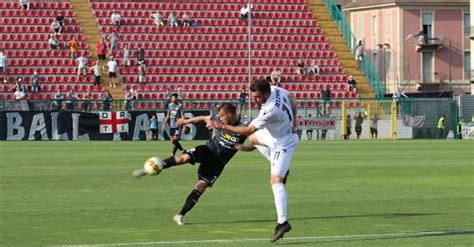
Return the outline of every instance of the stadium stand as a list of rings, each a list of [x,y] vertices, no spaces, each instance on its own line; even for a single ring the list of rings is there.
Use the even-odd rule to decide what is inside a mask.
[[[32,2],[29,11],[21,10],[18,6],[18,1],[0,2],[0,49],[8,56],[6,82],[0,82],[0,99],[13,99],[13,88],[16,78],[21,77],[27,86],[27,99],[37,100],[51,99],[58,88],[63,92],[73,90],[80,99],[86,91],[90,90],[94,98],[98,99],[104,87],[94,87],[92,76],[82,77],[77,76],[77,62],[71,60],[66,43],[74,36],[80,42],[79,52],[84,51],[86,55],[90,56],[87,45],[76,20],[74,11],[68,1],[56,2]],[[60,50],[50,50],[48,40],[52,32],[50,25],[60,13],[64,18],[65,27],[61,35],[56,36],[60,43]],[[31,93],[30,77],[36,69],[40,76],[41,92],[37,94]]]
[[[132,54],[132,67],[124,67],[121,63],[121,50],[124,43],[134,51],[140,46],[144,47],[147,67],[147,84],[137,86],[140,99],[161,100],[165,98],[167,89],[174,91],[181,87],[187,99],[237,99],[240,88],[246,88],[248,81],[248,22],[239,19],[239,11],[246,1],[240,0],[225,1],[209,0],[190,1],[186,0],[148,1],[129,0],[125,1],[107,1],[89,0],[102,35],[106,37],[116,30],[120,38],[119,49],[112,54],[117,58],[120,68],[119,74],[125,90],[138,83],[138,66]],[[329,41],[319,26],[305,0],[287,0],[269,1],[258,0],[253,8],[252,36],[252,79],[269,76],[276,66],[283,74],[282,85],[294,93],[298,99],[321,99],[321,89],[330,88],[332,98],[359,98],[358,93],[350,92],[346,83],[347,77]],[[29,12],[19,10],[16,1],[0,3],[0,14],[9,18],[0,18],[0,47],[8,57],[8,83],[0,86],[0,99],[13,99],[11,91],[15,78],[21,75],[27,83],[36,68],[42,78],[42,92],[38,94],[28,94],[29,99],[50,99],[58,88],[63,91],[74,90],[80,99],[84,92],[91,90],[95,99],[99,98],[105,87],[94,87],[92,75],[81,77],[76,76],[77,63],[70,60],[65,43],[75,35],[81,44],[80,51],[85,51],[87,56],[91,55],[80,29],[69,1],[57,2],[33,2]],[[58,13],[65,15],[66,31],[58,37],[62,47],[61,51],[50,51],[47,40],[51,32],[50,24]],[[297,62],[302,59],[308,64],[313,61],[322,69],[319,77],[303,77],[295,73]],[[168,27],[166,20],[170,12],[176,12],[180,21],[180,27]],[[158,11],[165,17],[165,27],[156,27],[150,16]],[[122,16],[122,25],[116,29],[111,23],[110,17],[114,9]],[[181,17],[186,12],[197,25],[185,28],[181,26]],[[139,103],[139,109],[162,106],[162,103]],[[202,108],[210,105],[197,103],[193,107]],[[301,106],[312,107],[311,102]]]
[[[246,86],[248,82],[248,22],[239,19],[239,11],[246,1],[234,0],[225,2],[208,0],[190,1],[183,0],[153,1],[105,1],[91,0],[91,5],[103,35],[108,36],[115,30],[120,37],[120,49],[125,42],[133,50],[140,46],[145,49],[147,61],[147,85],[138,87],[139,96],[144,99],[163,99],[167,88],[173,91],[180,86],[188,99],[214,99],[237,98],[239,89]],[[266,1],[256,1],[253,10],[252,45],[252,74],[254,79],[269,76],[275,66],[280,68],[283,75],[282,86],[295,93],[296,97],[302,99],[312,99],[321,97],[320,91],[327,86],[331,90],[333,98],[358,98],[358,93],[349,92],[346,83],[347,77],[332,48],[313,16],[305,0],[288,0]],[[295,74],[296,64],[299,59],[303,59],[308,63],[315,60],[321,69],[321,77],[303,77]],[[198,24],[194,27],[170,27],[166,22],[167,16],[174,11],[179,18],[186,12]],[[120,75],[126,88],[137,83],[138,68],[135,61],[132,66],[127,68],[121,67]],[[151,17],[156,11],[163,15],[165,22],[164,28],[155,26]],[[116,29],[109,18],[115,9],[122,17],[122,25]],[[120,52],[116,52],[113,57],[121,57]]]

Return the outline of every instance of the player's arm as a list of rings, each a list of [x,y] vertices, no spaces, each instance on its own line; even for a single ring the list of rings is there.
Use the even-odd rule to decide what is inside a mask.
[[[256,147],[252,145],[246,145],[238,143],[234,145],[234,148],[238,150],[238,151],[249,152],[250,152],[256,149]]]
[[[244,126],[235,126],[223,124],[219,122],[210,120],[205,122],[208,124],[206,126],[210,129],[216,129],[227,130],[241,135],[245,135],[247,136],[257,131],[257,128],[252,125]]]
[[[170,109],[168,109],[168,111],[162,126],[163,131],[164,130],[166,129],[166,125],[169,123],[170,119]]]
[[[296,100],[292,94],[291,95],[290,93],[288,98],[289,98],[292,109],[293,116],[294,120],[293,122],[293,126],[296,126],[297,107]]]
[[[193,123],[193,124],[201,122],[210,121],[211,117],[212,116],[199,116],[188,119],[185,119],[184,117],[177,120],[177,124],[180,126],[187,125],[185,124]]]

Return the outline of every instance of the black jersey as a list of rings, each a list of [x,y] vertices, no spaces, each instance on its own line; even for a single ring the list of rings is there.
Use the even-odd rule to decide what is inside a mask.
[[[243,144],[248,136],[238,134],[225,130],[219,130],[215,129],[212,134],[212,138],[204,144],[210,149],[222,165],[226,165],[229,161],[235,154],[237,151],[233,146],[238,143]],[[246,126],[250,123],[244,119],[239,119],[238,123],[233,126]],[[214,116],[212,120],[217,120]]]

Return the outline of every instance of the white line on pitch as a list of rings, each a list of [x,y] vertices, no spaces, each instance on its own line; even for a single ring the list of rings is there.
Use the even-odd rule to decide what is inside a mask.
[[[398,237],[412,237],[435,236],[449,235],[464,234],[474,234],[474,230],[458,230],[454,231],[433,231],[423,232],[401,233],[368,234],[352,235],[319,236],[297,237],[286,237],[280,241],[303,240],[309,240],[332,241],[344,239],[344,240],[351,239],[357,240],[358,239],[383,238]],[[144,246],[149,245],[171,245],[169,244],[178,245],[188,244],[213,243],[228,243],[251,242],[259,242],[268,241],[271,239],[265,238],[257,238],[253,239],[227,239],[205,240],[194,240],[172,241],[145,242],[139,243],[126,243],[104,244],[94,244],[72,245],[52,245],[55,247],[96,247],[119,246],[127,246],[140,245]]]

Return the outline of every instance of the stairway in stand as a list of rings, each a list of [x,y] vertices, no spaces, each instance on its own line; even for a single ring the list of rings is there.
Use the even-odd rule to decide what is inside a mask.
[[[321,0],[310,0],[309,2],[312,12],[317,20],[318,20],[323,31],[325,36],[328,37],[329,41],[332,45],[333,49],[336,53],[339,60],[341,64],[345,69],[346,74],[353,76],[357,83],[358,91],[361,98],[371,98],[376,97],[366,78],[363,72],[357,68],[357,65],[354,57],[344,41],[343,37],[337,25],[333,20],[329,12],[326,7]]]
[[[80,0],[70,0],[72,6],[76,13],[76,16],[82,31],[86,39],[86,41],[93,56],[94,60],[97,59],[96,54],[96,46],[99,42],[102,36],[101,36],[97,22],[88,1]],[[102,84],[112,95],[114,99],[124,99],[124,93],[120,81],[119,77],[117,88],[109,87],[107,68],[102,75]]]

